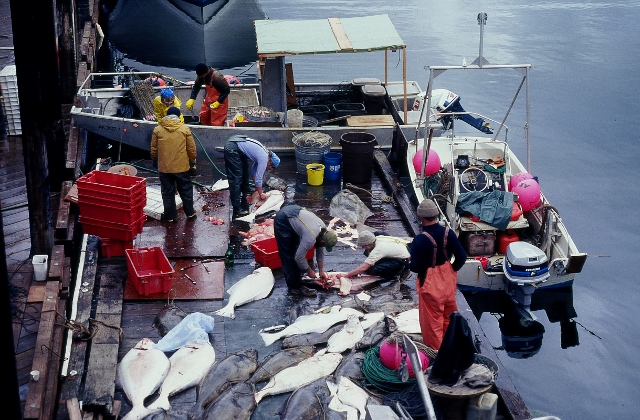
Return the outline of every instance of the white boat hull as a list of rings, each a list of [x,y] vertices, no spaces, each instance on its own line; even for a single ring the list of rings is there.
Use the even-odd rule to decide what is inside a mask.
[[[520,219],[509,223],[509,229],[520,229],[529,233],[535,233],[543,231],[552,233],[542,239],[541,248],[549,259],[549,279],[537,285],[537,288],[563,287],[572,284],[576,274],[568,271],[569,257],[586,258],[584,254],[579,252],[557,212],[542,194],[541,205],[524,213]],[[432,139],[431,147],[438,155],[444,168],[454,168],[458,155],[466,155],[473,159],[490,159],[496,156],[503,156],[507,166],[505,177],[507,186],[512,175],[527,171],[525,167],[511,151],[505,142],[483,137],[456,137],[454,141],[449,137],[437,137]],[[488,271],[484,269],[480,260],[476,260],[474,256],[470,256],[464,266],[458,273],[458,287],[464,291],[477,291],[484,290],[505,291],[505,277],[502,271]],[[452,182],[453,192],[448,198],[446,207],[441,209],[446,220],[459,236],[464,232],[473,232],[492,231],[499,234],[499,230],[483,222],[474,222],[457,214],[455,210],[460,188],[459,182]],[[419,138],[417,142],[411,141],[408,147],[406,159],[407,167],[413,186],[417,201],[422,201],[425,197],[422,186],[424,178],[414,169],[413,158],[417,150],[422,150],[425,138]],[[494,264],[503,262],[504,254],[498,253],[498,244],[496,240],[494,255],[486,255]]]

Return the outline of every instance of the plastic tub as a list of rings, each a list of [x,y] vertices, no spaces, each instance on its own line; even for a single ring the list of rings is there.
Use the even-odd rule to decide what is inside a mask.
[[[47,280],[48,260],[48,255],[34,255],[32,259],[32,263],[34,270],[34,277],[36,281],[43,281]]]
[[[363,103],[367,114],[377,115],[381,115],[386,108],[385,103],[386,90],[384,86],[378,85],[363,85],[362,88]]]
[[[335,103],[332,105],[333,111],[333,118],[341,117],[346,116],[355,116],[367,114],[366,113],[363,103]]]
[[[365,183],[371,181],[373,162],[373,154],[376,143],[376,137],[372,134],[364,132],[350,132],[342,135],[340,142],[342,149],[343,161],[351,164],[344,165],[343,174],[343,181],[346,183]]]
[[[77,181],[79,198],[84,191],[96,193],[104,193],[122,197],[123,198],[130,198],[141,193],[144,193],[146,188],[146,179],[139,177],[101,171],[94,170],[78,179]]]
[[[91,219],[122,224],[130,224],[140,219],[144,214],[145,202],[141,202],[126,209],[119,208],[111,205],[108,203],[97,205],[99,204],[88,203],[79,199],[78,204],[81,216]]]
[[[264,240],[251,242],[250,247],[254,253],[254,257],[256,262],[264,266],[274,269],[281,268],[282,264],[279,255],[276,239],[274,238],[270,238]],[[313,247],[306,253],[306,259],[309,260],[313,258],[315,248]]]
[[[132,281],[138,294],[145,296],[152,293],[168,293],[172,286],[171,274],[175,272],[169,261],[160,247],[147,247],[149,248],[125,249],[129,276],[129,280]]]
[[[146,219],[146,215],[143,216],[132,224],[122,224],[87,218],[80,216],[79,220],[82,225],[83,231],[86,234],[90,234],[101,237],[126,241],[132,240],[137,234],[142,232],[143,226]]]
[[[329,152],[324,155],[324,161],[325,169],[324,178],[328,181],[339,181],[341,178],[341,172],[342,154],[335,152]]]
[[[323,180],[324,176],[324,171],[325,165],[317,163],[313,163],[306,166],[308,181],[309,185],[317,186],[322,185]]]
[[[297,108],[302,111],[303,115],[312,117],[320,121],[324,121],[328,119],[330,115],[331,111],[329,107],[325,105],[308,105],[304,106],[301,106]]]
[[[125,241],[118,240],[109,238],[100,238],[101,248],[101,254],[103,258],[110,258],[114,257],[125,256],[125,249],[133,249],[133,240]]]

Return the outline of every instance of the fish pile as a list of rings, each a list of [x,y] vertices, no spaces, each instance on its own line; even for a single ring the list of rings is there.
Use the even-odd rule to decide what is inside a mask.
[[[246,232],[239,232],[245,239],[241,243],[241,245],[247,246],[254,241],[258,241],[275,237],[273,224],[274,220],[270,218],[260,223],[255,224]]]

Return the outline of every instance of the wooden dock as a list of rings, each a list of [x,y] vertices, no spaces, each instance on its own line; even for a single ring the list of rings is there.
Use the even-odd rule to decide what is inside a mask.
[[[290,308],[303,299],[289,295],[281,273],[276,269],[276,287],[268,298],[237,309],[237,319],[223,318],[213,314],[225,304],[225,300],[197,299],[172,300],[170,296],[162,299],[126,300],[124,294],[127,267],[125,257],[103,258],[97,237],[81,234],[75,205],[64,200],[73,180],[78,177],[82,159],[85,134],[65,119],[65,131],[68,139],[66,165],[69,176],[60,188],[61,192],[51,197],[55,238],[47,281],[33,281],[29,212],[21,136],[10,136],[0,140],[0,195],[8,276],[12,287],[13,331],[18,376],[22,398],[23,417],[45,419],[90,418],[118,418],[130,409],[129,403],[115,383],[116,363],[142,338],[160,339],[159,330],[153,325],[158,314],[175,306],[185,313],[200,312],[215,317],[215,327],[210,337],[219,360],[229,353],[250,347],[257,348],[261,360],[277,349],[278,343],[266,348],[257,334],[258,329],[287,322]],[[413,206],[403,192],[384,154],[376,152],[371,184],[352,189],[375,215],[367,220],[367,225],[395,236],[411,237],[419,232]],[[296,164],[292,157],[285,157],[277,175],[288,183],[287,198],[312,210],[327,222],[331,219],[328,210],[331,197],[344,186],[337,184],[316,187],[306,184],[306,175],[295,173]],[[479,339],[481,352],[498,363],[500,371],[495,390],[500,393],[506,411],[515,419],[526,419],[531,417],[509,376],[462,296],[458,293],[458,306]],[[97,1],[81,1],[82,15],[91,17],[79,26],[82,40],[77,77],[79,81],[94,66],[96,38]],[[238,232],[248,226],[230,225],[229,235],[236,246],[235,265],[224,270],[225,289],[254,270],[253,253],[238,245]],[[336,271],[348,270],[362,261],[361,252],[342,244],[327,256],[325,266]],[[263,400],[253,418],[276,419],[286,395]],[[9,36],[3,32],[12,26],[7,2],[0,2],[0,47]],[[179,411],[189,408],[195,400],[195,390],[191,389],[172,398],[172,406]],[[209,161],[198,161],[199,182],[211,184],[216,174]],[[312,306],[319,307],[342,301],[335,292],[328,291],[308,301]],[[142,169],[138,175],[145,177],[150,185],[157,185],[157,174]],[[12,62],[13,54],[0,52],[0,67]],[[39,381],[32,381],[30,373],[36,367],[41,373]],[[416,292],[410,279],[406,285],[408,295]],[[221,156],[214,156],[214,161],[220,168],[224,167]],[[136,160],[136,164],[150,168],[150,161]],[[148,227],[157,226],[158,222],[148,222]]]

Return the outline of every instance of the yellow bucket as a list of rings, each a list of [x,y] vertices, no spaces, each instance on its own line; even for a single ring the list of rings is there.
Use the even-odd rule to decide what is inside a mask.
[[[315,163],[311,163],[306,166],[308,178],[308,184],[310,185],[317,186],[322,185],[323,181],[324,173],[324,168],[325,168],[323,164]]]

